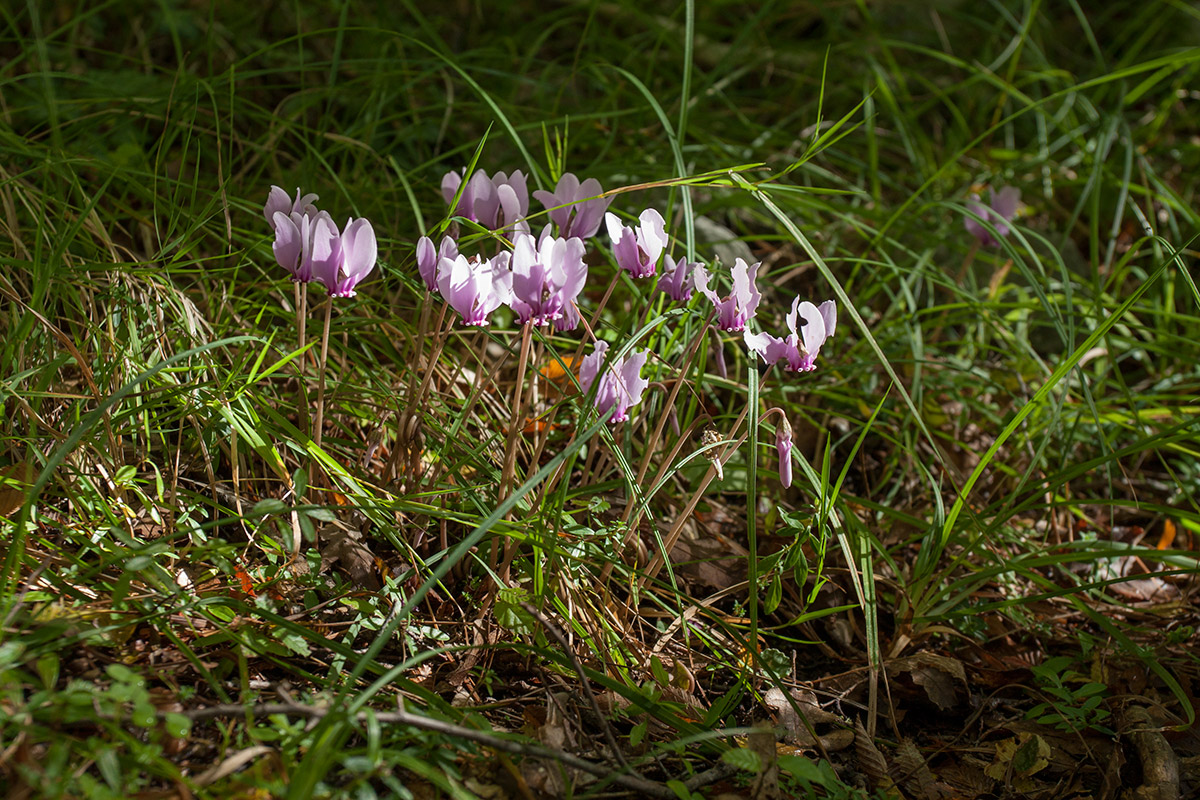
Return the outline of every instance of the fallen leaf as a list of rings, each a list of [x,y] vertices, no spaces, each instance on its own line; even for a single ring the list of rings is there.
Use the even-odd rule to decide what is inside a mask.
[[[1040,736],[1023,731],[1016,737],[998,742],[992,763],[985,768],[985,774],[998,781],[1011,781],[1013,787],[1022,792],[1029,790],[1033,785],[1029,778],[1049,765],[1051,750],[1049,744]]]
[[[0,471],[0,516],[7,517],[24,504],[28,490],[33,480],[33,469],[31,464],[21,462],[10,466]]]
[[[965,669],[960,661],[954,658],[926,652],[922,652],[912,656],[889,662],[886,666],[887,672],[893,674],[901,672],[909,673],[914,683],[924,689],[930,701],[943,711],[948,710],[957,704],[956,682],[961,682],[963,686],[967,686]]]
[[[867,778],[871,789],[877,789],[884,793],[891,789],[894,785],[886,759],[874,743],[860,720],[855,720],[855,747],[859,768]]]

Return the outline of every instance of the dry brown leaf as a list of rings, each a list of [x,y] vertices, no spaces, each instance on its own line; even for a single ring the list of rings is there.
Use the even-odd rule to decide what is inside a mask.
[[[802,690],[791,690],[791,696],[800,713],[797,712],[781,689],[773,687],[764,694],[764,705],[772,711],[786,732],[786,740],[796,745],[809,746],[815,744],[812,736],[804,723],[805,718],[813,726],[825,723],[843,723],[842,719],[820,707],[814,693]]]
[[[195,784],[199,786],[208,786],[240,770],[263,756],[271,756],[273,762],[272,767],[277,768],[281,766],[278,756],[275,752],[274,748],[263,745],[255,745],[234,753],[194,778]]]
[[[993,779],[1009,784],[1019,792],[1026,793],[1031,792],[1036,785],[1030,778],[1049,765],[1052,752],[1049,744],[1040,736],[1022,731],[1018,736],[998,742],[993,761],[985,770],[986,774]]]
[[[753,800],[778,800],[781,796],[779,782],[779,770],[777,762],[777,749],[775,735],[771,728],[757,728],[747,736],[749,748],[758,755],[760,767],[752,785],[750,796]]]
[[[324,528],[321,535],[328,543],[321,551],[322,562],[321,571],[323,572],[335,563],[339,563],[343,571],[359,586],[370,591],[378,591],[382,585],[376,572],[374,555],[361,539],[361,535],[357,531],[331,527]]]
[[[31,464],[22,462],[0,470],[0,516],[7,517],[23,505],[29,488],[33,481],[34,471]]]
[[[905,738],[901,742],[895,756],[898,778],[908,795],[928,800],[939,800],[945,795],[937,783],[924,758],[911,739]]]
[[[927,652],[922,652],[911,656],[890,662],[885,666],[889,674],[904,672],[909,673],[914,683],[924,689],[931,702],[944,711],[953,707],[957,703],[956,681],[967,687],[966,673],[962,662],[954,658]]]
[[[855,745],[859,768],[867,778],[871,788],[886,791],[895,786],[890,774],[886,758],[874,743],[860,720],[855,720]]]

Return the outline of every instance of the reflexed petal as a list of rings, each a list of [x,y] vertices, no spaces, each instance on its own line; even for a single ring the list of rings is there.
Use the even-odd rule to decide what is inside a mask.
[[[685,256],[674,262],[668,258],[664,264],[664,270],[659,280],[658,288],[674,300],[678,302],[687,302],[693,293],[694,285],[693,271],[701,265],[687,262]]]
[[[826,337],[823,317],[816,307],[811,302],[805,301],[798,304],[799,318],[804,320],[805,324],[796,332],[802,337],[804,352],[813,359],[818,355],[820,348]]]
[[[782,486],[786,488],[792,484],[792,467],[790,454],[792,449],[792,432],[790,424],[785,417],[776,429],[776,446],[779,458],[779,465],[780,479]]]
[[[521,202],[512,186],[505,184],[500,184],[496,189],[498,201],[501,213],[497,217],[494,227],[508,229],[517,232],[528,232],[528,225],[524,220],[525,213],[521,208]]]
[[[436,287],[437,278],[436,271],[440,259],[431,239],[424,236],[418,240],[416,248],[416,256],[419,275],[429,291],[433,291]]]
[[[465,325],[487,325],[487,316],[499,305],[486,308],[493,298],[491,292],[492,277],[489,270],[485,275],[479,264],[471,264],[465,256],[460,255],[452,261],[447,258],[441,262],[438,269],[438,287],[445,301],[462,316]],[[486,276],[486,285],[479,279]]]
[[[313,278],[322,282],[331,293],[336,292],[342,264],[341,238],[337,227],[330,216],[323,212],[312,222],[311,268]]]
[[[499,191],[500,185],[507,185],[517,202],[515,215],[511,220],[506,216],[506,224],[510,224],[516,219],[528,215],[529,194],[527,186],[527,178],[521,170],[517,170],[507,177],[504,172],[499,172],[494,176],[493,181]],[[506,207],[506,215],[508,212]]]
[[[587,394],[596,378],[608,347],[607,341],[599,340],[593,345],[593,351],[581,360],[579,378],[581,389]]]
[[[781,339],[766,333],[751,334],[747,329],[742,335],[748,349],[758,354],[766,364],[774,364],[783,359],[790,359],[792,349],[787,339]]]
[[[298,267],[303,251],[303,240],[301,232],[294,222],[286,213],[277,211],[274,215],[272,221],[275,231],[275,240],[273,244],[273,250],[278,264],[292,274],[294,280],[298,280]]]
[[[470,218],[487,228],[494,230],[500,208],[500,202],[496,187],[483,170],[478,170],[471,178],[465,193],[471,193],[473,214]]]
[[[651,265],[656,265],[668,243],[668,237],[665,231],[665,221],[659,212],[654,209],[645,209],[639,217],[640,225],[640,240]]]
[[[818,306],[818,310],[824,322],[826,339],[831,338],[834,334],[836,329],[837,313],[835,302],[831,300],[826,300]]]
[[[332,293],[336,296],[348,297],[355,295],[355,288],[375,267],[378,251],[377,240],[370,222],[364,218],[349,220],[341,238],[342,254],[341,272],[336,289]]]
[[[1020,204],[1021,191],[1015,187],[1009,186],[1001,189],[998,193],[991,189],[991,206],[994,212],[1000,215],[1006,221],[1012,220],[1015,216]]]
[[[708,274],[702,265],[697,265],[693,273],[695,287],[710,300],[715,305],[719,305],[721,301],[716,292],[709,288],[708,281]]]
[[[454,170],[445,174],[441,182],[441,188],[444,200],[447,204],[451,203],[462,181],[462,175]]]
[[[561,275],[560,291],[564,299],[564,307],[576,299],[586,284],[588,273],[588,267],[584,259],[586,246],[582,240],[574,238],[560,241],[556,246],[555,261],[556,267]]]
[[[562,333],[572,331],[576,329],[580,321],[579,313],[574,302],[564,304],[561,317],[555,321],[554,325],[557,332]]]
[[[299,187],[297,189],[297,196],[292,208],[292,213],[299,213],[308,216],[316,216],[319,212],[314,203],[320,198],[316,193],[311,193],[301,196]]]
[[[754,317],[761,298],[756,286],[756,277],[762,262],[757,262],[749,268],[743,259],[738,258],[733,269],[733,296],[737,301],[739,312],[744,313],[746,321]]]
[[[616,214],[607,211],[604,217],[606,228],[612,244],[615,247],[618,242],[623,238],[625,228]]]
[[[264,207],[264,216],[268,222],[274,224],[274,217],[276,213],[290,214],[292,207],[292,202],[287,192],[280,187],[273,185],[269,193],[268,199]]]

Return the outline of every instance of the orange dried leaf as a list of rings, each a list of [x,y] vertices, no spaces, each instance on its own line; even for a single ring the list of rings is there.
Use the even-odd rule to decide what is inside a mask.
[[[1163,530],[1156,547],[1159,550],[1165,550],[1170,549],[1175,539],[1177,531],[1175,524],[1169,518],[1164,520]]]
[[[246,569],[239,564],[234,564],[235,575],[239,582],[242,592],[246,595],[252,598],[257,597],[251,577]]]

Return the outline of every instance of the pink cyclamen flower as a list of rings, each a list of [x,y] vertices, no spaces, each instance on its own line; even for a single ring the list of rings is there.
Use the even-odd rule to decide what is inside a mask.
[[[658,261],[668,244],[668,237],[665,231],[665,221],[655,209],[646,209],[639,217],[640,225],[636,227],[622,226],[620,219],[613,213],[606,213],[604,217],[608,233],[612,242],[614,256],[619,266],[631,274],[633,278],[643,278],[653,276],[656,272]]]
[[[1007,235],[1010,229],[1008,224],[1015,216],[1020,204],[1020,190],[1010,186],[1001,189],[998,193],[993,189],[989,189],[989,206],[979,202],[979,196],[973,193],[967,207],[982,220],[990,222],[998,236],[1003,237]],[[998,247],[1000,242],[987,227],[968,215],[964,220],[964,227],[985,247]]]
[[[512,227],[516,230],[528,231],[528,225],[521,222],[528,213],[529,196],[526,176],[519,169],[510,175],[499,171],[491,177],[481,170],[477,170],[467,182],[454,212],[491,230]],[[443,177],[441,187],[446,203],[451,203],[462,182],[462,174],[451,171]]]
[[[562,316],[554,322],[556,332],[563,333],[575,330],[580,321],[580,316],[576,304],[572,302],[564,304]]]
[[[294,213],[298,213],[307,216],[316,216],[318,211],[314,204],[319,198],[318,194],[310,193],[302,196],[298,187],[295,200],[290,199],[286,191],[280,187],[273,185],[269,193],[268,199],[264,207],[264,215],[268,223],[274,224],[274,214],[280,212],[288,216]]]
[[[822,344],[834,334],[836,326],[836,307],[832,300],[825,301],[818,307],[797,297],[794,301],[790,313],[785,317],[789,334],[781,339],[766,333],[752,334],[747,330],[743,335],[747,347],[761,356],[766,363],[772,364],[785,359],[787,363],[785,369],[796,372],[813,370]]]
[[[792,465],[790,456],[792,448],[792,429],[785,415],[776,429],[776,447],[779,458],[779,471],[781,485],[786,488],[792,484]]]
[[[755,284],[760,262],[755,263],[752,267],[747,265],[743,259],[737,258],[732,270],[733,292],[722,300],[708,285],[709,277],[703,266],[697,265],[694,272],[696,286],[714,305],[718,312],[716,324],[723,330],[737,332],[744,330],[747,322],[754,317],[761,298]]]
[[[477,256],[470,259],[460,254],[453,259],[442,259],[437,270],[437,284],[440,292],[448,304],[462,315],[463,324],[470,326],[486,326],[490,316],[499,306],[510,302],[512,287],[512,274],[509,268],[510,253],[504,251],[492,259],[480,260]]]
[[[632,353],[628,359],[615,361],[609,364],[607,369],[599,379],[594,402],[597,411],[602,417],[611,410],[610,423],[617,423],[628,419],[628,410],[638,403],[650,382],[639,375],[648,357],[648,350]],[[596,342],[592,353],[581,361],[579,377],[581,387],[586,394],[596,381],[609,345],[602,340]]]
[[[275,231],[273,250],[278,264],[290,273],[294,282],[307,282],[312,281],[317,270],[327,271],[329,261],[336,260],[340,251],[340,235],[329,213],[321,211],[311,215],[294,211],[289,214],[281,211],[276,211],[272,220]]]
[[[536,325],[544,326],[563,317],[565,311],[577,298],[587,280],[587,266],[584,260],[585,246],[582,240],[545,237],[538,244],[529,234],[516,234],[512,257],[512,296],[510,304],[522,324],[531,321]]]
[[[416,254],[418,271],[428,291],[433,292],[437,287],[437,280],[438,266],[444,258],[452,261],[458,257],[458,251],[456,243],[451,237],[444,237],[439,248],[435,250],[431,238],[422,236],[418,241],[416,248]]]
[[[596,234],[612,198],[599,198],[603,191],[601,184],[595,179],[589,178],[581,183],[573,173],[563,173],[553,193],[543,190],[534,191],[532,195],[548,209],[550,218],[557,225],[560,237],[587,239]]]
[[[327,240],[332,251],[327,257],[320,257],[320,251],[314,252],[313,265],[313,277],[323,283],[331,297],[353,297],[356,293],[355,288],[374,268],[377,258],[377,240],[370,222],[364,218],[355,219],[350,218],[339,237],[331,219],[328,224],[332,229],[333,237]],[[326,241],[318,237],[317,242]]]
[[[682,257],[675,263],[669,257],[665,260],[663,271],[658,282],[658,289],[677,302],[689,302],[694,290],[694,269],[702,265],[698,263],[687,262],[686,257]]]

